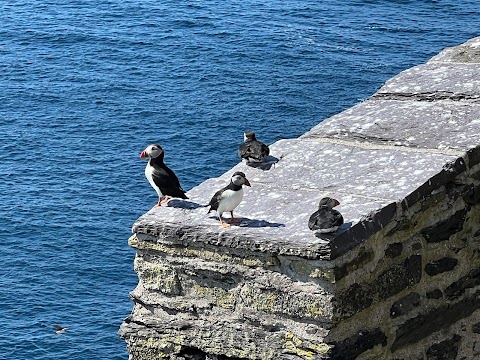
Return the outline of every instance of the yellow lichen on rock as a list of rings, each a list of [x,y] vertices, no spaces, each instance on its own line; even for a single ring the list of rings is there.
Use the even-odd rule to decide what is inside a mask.
[[[208,297],[213,300],[216,305],[220,307],[230,309],[234,308],[235,304],[235,294],[221,288],[215,287],[204,287],[194,283],[193,289],[196,294],[204,297]]]
[[[307,360],[311,360],[315,359],[317,355],[325,355],[330,349],[330,345],[323,343],[319,344],[315,344],[308,341],[303,341],[296,335],[290,332],[286,332],[284,340],[285,341],[284,348],[284,352],[287,353],[295,354],[302,357]]]

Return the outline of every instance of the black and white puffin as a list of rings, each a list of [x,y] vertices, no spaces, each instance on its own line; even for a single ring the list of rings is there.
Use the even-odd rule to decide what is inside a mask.
[[[164,151],[160,145],[156,144],[151,144],[140,153],[140,159],[148,158],[149,160],[145,168],[145,175],[150,184],[155,190],[157,193],[159,198],[158,202],[154,207],[159,206],[168,201],[170,197],[174,197],[178,198],[187,199],[185,192],[180,185],[178,178],[172,170],[164,164]]]
[[[336,210],[332,208],[341,204],[335,199],[329,197],[321,198],[319,205],[319,209],[311,215],[309,219],[308,226],[310,229],[319,233],[328,233],[335,232],[344,222],[343,216]]]
[[[64,327],[58,324],[54,324],[55,332],[57,334],[62,334],[66,332],[66,331],[70,329],[68,327]]]
[[[239,221],[233,217],[233,210],[239,205],[243,198],[244,193],[242,185],[251,186],[244,173],[242,172],[235,172],[232,176],[229,184],[225,187],[214,194],[208,205],[210,206],[208,213],[216,209],[222,227],[231,226],[223,220],[222,216],[223,212],[231,212],[231,223]]]
[[[240,145],[238,150],[238,154],[242,159],[246,160],[247,164],[257,164],[261,163],[266,156],[268,156],[270,151],[268,146],[261,142],[257,140],[254,132],[250,131],[246,131],[244,134],[244,143]]]

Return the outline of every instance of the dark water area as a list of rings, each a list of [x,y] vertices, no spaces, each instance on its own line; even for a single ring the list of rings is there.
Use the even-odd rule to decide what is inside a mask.
[[[236,151],[246,129],[253,129],[265,143],[301,135],[324,119],[363,100],[377,90],[383,82],[405,69],[424,62],[443,49],[480,35],[480,1],[454,1],[280,1],[227,1],[77,0],[40,1],[6,0],[0,2],[0,222],[1,232],[0,305],[0,359],[128,359],[124,342],[117,337],[118,327],[133,307],[127,295],[138,282],[133,269],[134,252],[127,245],[131,224],[157,201],[156,195],[143,176],[144,162],[137,157],[148,143],[159,142],[166,150],[166,163],[176,172],[186,190],[208,178],[218,176],[238,162]],[[56,322],[71,329],[60,336],[52,331]]]

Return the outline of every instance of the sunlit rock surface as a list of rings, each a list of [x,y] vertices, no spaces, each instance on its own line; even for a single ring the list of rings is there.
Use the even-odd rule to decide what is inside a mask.
[[[369,99],[324,121],[297,139],[285,139],[271,145],[271,156],[262,168],[253,168],[241,163],[220,177],[208,180],[188,192],[189,201],[174,200],[143,215],[134,225],[130,245],[137,249],[135,269],[139,276],[139,285],[131,294],[135,309],[122,325],[119,335],[126,340],[131,359],[440,359],[473,359],[480,356],[480,76],[480,37],[456,47],[445,50],[427,63],[405,71],[390,80]],[[220,227],[215,213],[207,214],[207,205],[214,192],[226,185],[234,171],[243,171],[252,184],[234,215],[243,221],[226,229]],[[345,223],[335,234],[314,235],[307,227],[308,218],[324,195],[334,197],[342,204],[336,208],[344,215]]]

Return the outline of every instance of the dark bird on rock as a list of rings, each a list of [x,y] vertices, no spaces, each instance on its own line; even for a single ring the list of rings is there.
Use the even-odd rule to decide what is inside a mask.
[[[262,162],[265,157],[269,155],[270,151],[268,146],[261,142],[256,139],[254,132],[250,131],[246,131],[244,134],[244,143],[240,146],[238,150],[238,154],[242,159],[246,160],[247,164],[258,164]]]
[[[70,329],[68,327],[64,327],[58,324],[54,324],[55,332],[57,334],[62,334],[66,332],[66,331]]]
[[[310,216],[309,220],[308,225],[310,229],[319,233],[328,233],[335,232],[344,222],[343,216],[336,210],[332,208],[340,204],[339,201],[335,199],[329,197],[321,198],[319,205],[319,209]]]
[[[176,175],[164,162],[164,151],[160,145],[156,144],[151,144],[139,154],[141,159],[147,158],[149,159],[145,169],[145,175],[151,186],[154,188],[158,195],[159,199],[157,203],[154,207],[159,206],[168,201],[170,197],[187,199],[185,192],[182,188]]]
[[[215,193],[209,203],[210,208],[208,212],[216,210],[222,227],[231,226],[223,220],[222,216],[223,212],[231,212],[231,223],[235,222],[239,222],[239,220],[234,218],[233,211],[240,203],[242,201],[244,193],[242,185],[251,186],[244,173],[242,172],[235,172],[232,176],[229,184],[225,187]]]

